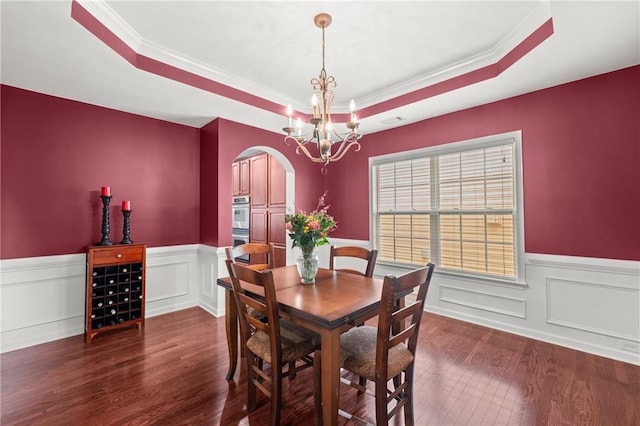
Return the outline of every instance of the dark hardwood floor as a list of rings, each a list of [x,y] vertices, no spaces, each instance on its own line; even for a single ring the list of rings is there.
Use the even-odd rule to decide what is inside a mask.
[[[249,415],[245,407],[246,376],[242,366],[234,382],[226,382],[225,375],[228,367],[224,318],[215,318],[198,307],[147,319],[145,330],[129,329],[98,335],[91,344],[85,344],[83,336],[77,336],[1,355],[1,425],[267,425],[269,416],[268,401]],[[424,313],[416,367],[415,400],[415,417],[417,425],[640,425],[640,367],[607,359],[431,314]],[[343,386],[341,390],[341,407],[373,422],[373,397],[361,396]],[[284,409],[282,418],[285,425],[312,424],[313,400],[303,403]],[[284,399],[311,384],[311,372],[307,369],[290,382],[285,380]],[[339,424],[350,424],[342,417]]]

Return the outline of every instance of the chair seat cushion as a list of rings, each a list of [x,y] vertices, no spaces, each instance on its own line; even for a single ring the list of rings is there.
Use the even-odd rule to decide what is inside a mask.
[[[316,349],[319,338],[317,334],[311,331],[293,324],[287,320],[281,319],[280,324],[282,362],[285,363],[299,358],[312,352]],[[249,338],[246,345],[249,350],[270,364],[272,364],[271,356],[270,339],[268,334],[258,330],[254,335]]]
[[[341,336],[341,348],[342,352],[341,361],[341,366],[346,369],[356,374],[369,380],[375,380],[376,347],[377,339],[377,328],[368,326],[353,328]],[[413,355],[403,343],[401,343],[390,349],[388,363],[388,378],[394,377],[404,370],[413,360]]]

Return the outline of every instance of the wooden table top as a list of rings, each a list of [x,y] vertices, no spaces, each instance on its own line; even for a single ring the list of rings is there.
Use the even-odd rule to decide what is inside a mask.
[[[377,313],[380,302],[383,280],[375,278],[370,278],[348,273],[320,268],[317,275],[315,284],[302,284],[296,265],[272,269],[276,291],[276,297],[282,311],[322,328],[333,329],[340,327],[354,320],[371,317]],[[218,285],[232,291],[230,277],[217,279]],[[265,295],[259,287],[254,286],[256,296]]]

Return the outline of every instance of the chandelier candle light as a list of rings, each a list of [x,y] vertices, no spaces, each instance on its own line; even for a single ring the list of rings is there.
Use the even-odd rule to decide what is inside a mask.
[[[303,152],[312,162],[322,163],[322,173],[326,175],[326,168],[328,164],[339,160],[354,146],[356,151],[360,150],[359,140],[363,136],[357,132],[359,125],[355,111],[355,102],[351,99],[349,121],[346,125],[348,130],[344,132],[337,131],[332,124],[331,115],[331,107],[334,96],[332,89],[337,85],[333,76],[327,76],[325,68],[325,30],[332,22],[331,16],[326,13],[320,13],[314,17],[314,24],[322,29],[322,68],[319,76],[310,80],[314,91],[312,98],[312,116],[308,121],[313,127],[309,130],[303,131],[303,125],[301,119],[297,117],[295,129],[293,125],[293,111],[290,105],[287,106],[288,126],[282,129],[286,134],[284,141],[288,146],[293,140],[296,144],[296,153]],[[307,148],[307,144],[316,145],[318,156],[314,156]]]

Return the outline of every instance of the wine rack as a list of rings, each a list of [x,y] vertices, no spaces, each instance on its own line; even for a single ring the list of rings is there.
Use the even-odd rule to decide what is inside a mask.
[[[127,244],[125,245],[99,246],[89,247],[87,255],[86,308],[85,335],[86,342],[90,342],[97,334],[104,331],[133,326],[144,327],[145,311],[146,245],[142,244]]]

